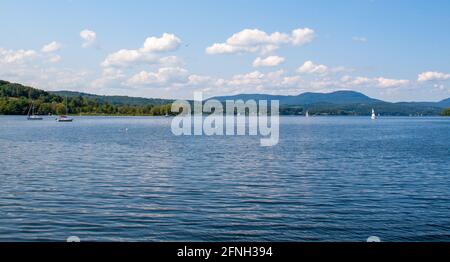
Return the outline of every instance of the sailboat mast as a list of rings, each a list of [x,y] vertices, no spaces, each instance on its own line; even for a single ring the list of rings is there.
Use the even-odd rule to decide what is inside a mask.
[[[30,115],[32,108],[33,104],[30,105],[32,106],[30,106],[28,111],[27,116],[31,116]]]

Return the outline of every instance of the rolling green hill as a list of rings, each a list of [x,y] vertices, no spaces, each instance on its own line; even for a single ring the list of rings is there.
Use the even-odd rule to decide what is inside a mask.
[[[104,96],[79,92],[65,91],[48,92],[23,85],[0,80],[0,114],[10,114],[25,115],[32,101],[35,106],[38,114],[44,115],[49,114],[65,114],[104,115],[161,115],[170,114],[170,107],[173,100],[120,96]],[[391,103],[371,98],[361,93],[353,91],[339,91],[330,93],[305,93],[294,96],[276,96],[260,94],[246,94],[231,96],[213,97],[221,101],[241,99],[245,101],[250,99],[271,101],[275,99],[280,101],[280,115],[301,115],[308,111],[312,115],[369,115],[373,107],[378,114],[385,115],[405,116],[412,115],[432,115],[449,114],[444,109],[450,107],[450,98],[437,102],[405,102]],[[68,97],[68,106],[69,112],[65,112],[65,97]]]
[[[120,97],[105,97],[87,94],[71,92],[72,93],[62,92],[48,92],[19,84],[0,80],[0,114],[15,115],[26,115],[32,102],[36,109],[36,113],[40,115],[56,114],[59,115],[63,114],[104,115],[161,115],[170,114],[170,109],[171,105],[170,100],[153,99]],[[67,95],[68,112],[66,112],[66,97]]]
[[[121,96],[106,96],[84,93],[80,92],[66,91],[53,91],[49,93],[51,93],[59,96],[66,97],[83,97],[92,99],[97,101],[100,103],[109,103],[113,105],[131,105],[135,106],[154,105],[162,105],[171,103],[175,100],[160,99],[148,98],[137,97]]]

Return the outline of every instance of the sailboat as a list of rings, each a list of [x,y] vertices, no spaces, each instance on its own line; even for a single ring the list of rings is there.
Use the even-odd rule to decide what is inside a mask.
[[[308,118],[309,116],[309,111],[306,111],[305,116],[306,117]]]
[[[28,111],[27,118],[29,120],[43,120],[43,118],[37,115],[35,115],[35,108],[33,103],[32,103]]]
[[[56,119],[57,122],[72,122],[73,120],[73,118],[71,118],[65,115],[62,115],[57,118]],[[67,98],[66,96],[66,114],[68,113]]]
[[[374,120],[377,118],[375,112],[373,108],[372,109],[371,119]]]

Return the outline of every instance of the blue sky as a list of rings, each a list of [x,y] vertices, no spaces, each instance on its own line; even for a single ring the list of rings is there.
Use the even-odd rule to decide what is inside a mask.
[[[19,82],[48,90],[72,90],[104,94],[123,94],[135,96],[174,98],[191,98],[194,91],[203,91],[207,96],[243,93],[297,94],[305,91],[324,92],[346,89],[360,91],[373,97],[391,101],[434,101],[450,97],[450,1],[382,1],[378,0],[340,1],[157,1],[92,1],[76,0],[64,1],[0,0],[0,79]]]

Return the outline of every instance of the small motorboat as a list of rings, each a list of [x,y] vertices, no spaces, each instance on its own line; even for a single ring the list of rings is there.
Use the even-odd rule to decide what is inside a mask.
[[[58,122],[73,122],[73,118],[68,117],[68,116],[63,115],[56,118],[57,123]]]

